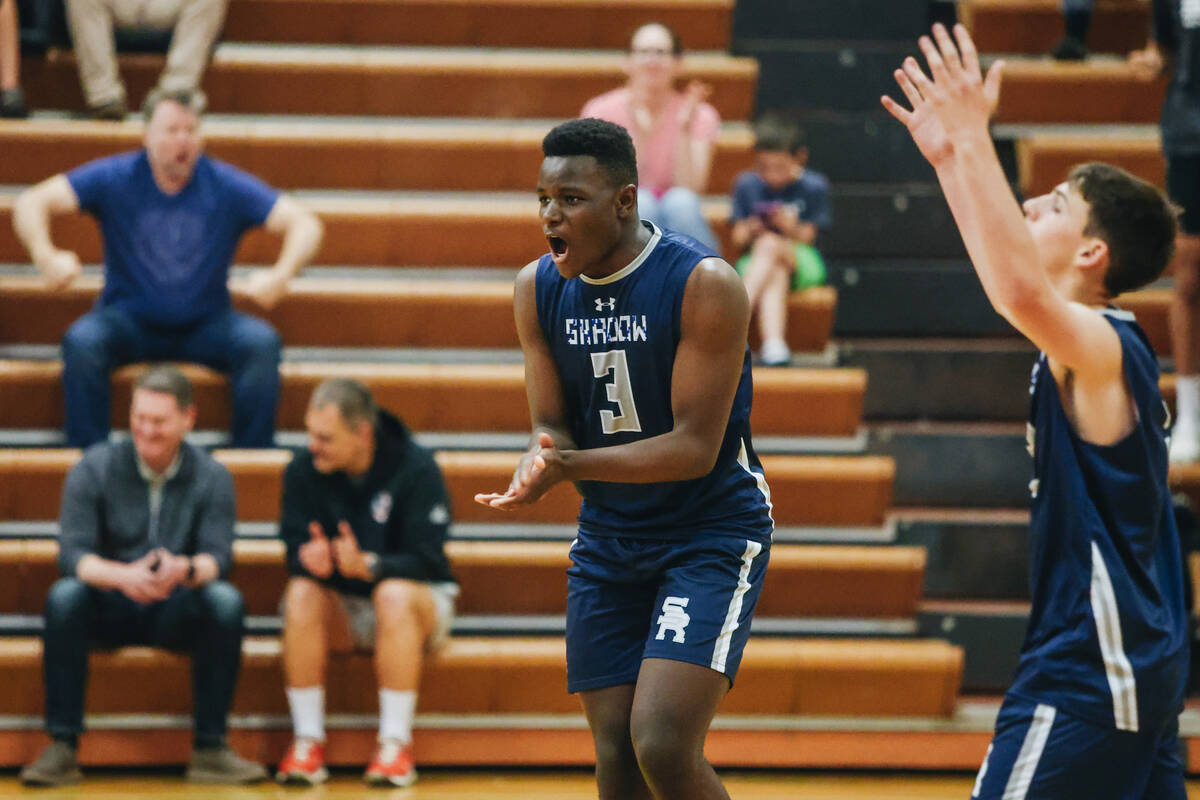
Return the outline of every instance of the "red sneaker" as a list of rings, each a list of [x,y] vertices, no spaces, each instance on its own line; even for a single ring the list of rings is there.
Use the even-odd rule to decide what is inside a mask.
[[[397,739],[380,740],[376,753],[366,771],[364,778],[368,783],[379,785],[385,784],[401,787],[411,786],[416,780],[417,776],[411,745],[401,744]]]
[[[328,779],[329,774],[325,766],[324,747],[322,742],[309,739],[295,739],[277,769],[276,778],[279,783],[299,783],[314,785],[322,783]]]

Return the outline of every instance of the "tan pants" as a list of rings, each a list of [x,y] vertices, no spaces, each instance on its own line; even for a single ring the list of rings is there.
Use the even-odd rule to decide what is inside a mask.
[[[174,29],[165,69],[158,80],[158,88],[167,91],[198,90],[211,50],[223,24],[228,0],[66,0],[67,12],[85,98],[91,108],[126,99],[125,91],[118,74],[113,28]]]

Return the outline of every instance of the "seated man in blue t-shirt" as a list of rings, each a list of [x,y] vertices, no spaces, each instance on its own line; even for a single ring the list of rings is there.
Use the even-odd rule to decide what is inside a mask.
[[[762,345],[760,362],[770,367],[790,364],[790,351],[786,342],[787,302],[790,291],[824,284],[826,267],[815,245],[818,233],[833,224],[829,182],[824,176],[806,168],[808,153],[801,128],[772,117],[761,120],[755,127],[756,167],[738,175],[733,188],[731,240],[742,256],[734,266],[743,277],[753,313],[757,317]]]
[[[262,308],[271,309],[286,292],[287,283],[316,253],[324,231],[319,220],[300,204],[236,168],[203,155],[195,99],[188,93],[151,96],[146,106],[145,149],[99,159],[39,183],[18,196],[13,225],[36,266],[54,290],[65,289],[82,272],[77,254],[55,247],[49,235],[50,216],[84,210],[99,220],[104,240],[105,287],[95,307],[69,327],[63,341],[66,436],[69,446],[85,447],[107,438],[110,424],[110,372],[131,362],[173,360],[200,363],[231,374],[233,406],[232,439],[236,447],[272,447],[279,388],[280,338],[265,321],[233,310],[228,282],[231,262],[243,232],[258,225],[285,238],[274,268],[255,270],[241,290]]]

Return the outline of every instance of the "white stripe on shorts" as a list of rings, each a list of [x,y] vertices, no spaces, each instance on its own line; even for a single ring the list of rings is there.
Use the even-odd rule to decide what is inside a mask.
[[[1092,571],[1090,591],[1090,600],[1108,684],[1113,701],[1115,726],[1119,730],[1138,732],[1138,715],[1135,674],[1124,650],[1119,611],[1112,582],[1101,552],[1097,544],[1092,542]]]
[[[743,604],[744,595],[750,588],[748,576],[753,560],[762,550],[762,544],[747,540],[738,577],[738,581],[729,605],[723,626],[717,638],[710,667],[718,672],[724,673],[733,633],[739,626],[739,619]]]
[[[1029,790],[1056,715],[1056,709],[1050,705],[1038,704],[1035,709],[1033,719],[1027,732],[1017,759],[1010,774],[1001,800],[1025,800]]]

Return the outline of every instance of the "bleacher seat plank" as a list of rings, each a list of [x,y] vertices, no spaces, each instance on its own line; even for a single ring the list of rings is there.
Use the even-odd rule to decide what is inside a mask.
[[[1149,80],[1139,78],[1123,60],[1090,60],[1082,62],[1058,62],[1048,59],[1008,59],[1004,77],[1004,86],[995,120],[1002,123],[1152,123],[1159,119],[1167,79]]]
[[[948,716],[953,710],[963,667],[963,650],[940,640],[887,640],[755,639],[747,646],[735,687],[722,704],[723,714],[811,714],[857,716]],[[428,661],[421,680],[421,713],[579,713],[579,700],[566,692],[565,643],[558,637],[454,638]],[[144,713],[191,714],[189,657],[141,646],[91,654],[87,710],[91,713]],[[286,714],[279,640],[249,636],[244,645],[242,670],[234,702],[234,714]],[[37,715],[42,713],[41,642],[36,638],[12,637],[0,640],[0,679],[6,687],[5,715]],[[329,713],[377,713],[378,701],[370,653],[333,657],[325,702]]]
[[[418,195],[376,196],[353,193],[338,196],[322,195],[301,198],[325,223],[325,237],[318,263],[373,266],[503,266],[516,269],[545,254],[548,249],[538,221],[535,195],[531,191],[523,196],[507,193],[488,196],[467,193]],[[77,213],[53,219],[52,236],[58,246],[75,251],[86,264],[102,262],[100,232],[91,218]],[[245,235],[235,257],[238,264],[274,264],[279,252],[280,239],[258,228]],[[12,194],[0,194],[0,262],[27,263],[29,256],[12,231]],[[728,242],[730,205],[724,198],[706,200],[703,213],[722,243],[722,252],[734,253]]]
[[[839,525],[876,526],[882,524],[891,502],[895,463],[888,457],[794,456],[763,456],[762,461],[772,493],[773,515],[777,525]],[[473,502],[475,493],[503,490],[508,484],[520,454],[507,452],[441,451],[436,456],[445,478],[455,519],[460,522],[553,522],[567,525],[577,518],[579,497],[570,485],[557,485],[536,504],[501,513]],[[80,458],[78,449],[15,449],[0,449],[0,520],[44,520],[58,518],[60,490],[68,470]],[[233,474],[238,501],[238,518],[244,521],[277,519],[283,469],[291,455],[287,450],[218,450],[214,454]]]
[[[395,411],[416,431],[528,431],[530,426],[522,365],[518,364],[396,364],[295,362],[282,364],[282,389],[277,424],[281,430],[302,430],[310,394],[322,380],[333,377],[352,377],[366,383],[381,406]],[[867,375],[863,369],[760,369],[756,375],[752,429],[760,434],[832,436],[854,436],[860,423]],[[64,421],[60,362],[0,361],[0,429],[60,428]],[[230,401],[227,377],[210,369],[193,365],[180,365],[195,387],[199,429],[227,429],[230,423]],[[144,372],[145,366],[130,366],[113,373],[113,427],[127,429],[129,399],[134,381]]]
[[[1064,34],[1063,16],[1060,0],[964,0],[958,4],[960,18],[969,28],[980,52],[1048,54]],[[1150,26],[1149,3],[1144,0],[1100,0],[1096,4],[1087,40],[1090,51],[1121,54],[1145,46]]]
[[[504,50],[461,48],[357,48],[227,44],[219,46],[202,82],[212,112],[245,113],[416,116],[426,117],[567,118],[576,116],[587,100],[625,82],[622,51]],[[752,59],[707,52],[684,55],[683,75],[709,83],[714,90],[709,100],[726,120],[747,120],[752,112],[758,64]],[[74,55],[61,52],[52,58],[25,58],[21,67],[22,84],[33,107],[80,110],[83,104]],[[127,54],[118,58],[132,108],[138,107],[164,67],[163,55]]]
[[[555,47],[625,49],[636,26],[656,20],[672,27],[689,50],[728,49],[733,0],[499,0],[266,0],[236,0],[230,3],[223,31],[224,41],[400,45],[467,45],[485,47]]]
[[[921,594],[926,555],[921,547],[828,546],[775,544],[771,549],[767,581],[756,610],[757,617],[814,617],[909,618],[915,615]],[[456,607],[459,614],[490,615],[560,615],[566,612],[566,569],[571,565],[568,542],[498,542],[457,540],[446,543],[446,551],[461,587]],[[59,576],[57,565],[58,543],[52,539],[0,540],[0,614],[41,614],[48,589]],[[249,615],[276,616],[287,579],[283,541],[243,539],[235,542],[232,581],[242,591]]]
[[[539,143],[551,126],[494,121],[400,123],[392,121],[377,124],[263,120],[214,120],[206,121],[203,129],[207,153],[251,172],[274,186],[286,189],[457,190],[494,191],[526,191],[533,185],[542,157]],[[32,184],[58,172],[65,172],[89,160],[141,147],[142,125],[137,120],[122,123],[38,119],[19,122],[0,120],[0,150],[7,154],[0,162],[0,184]],[[746,126],[726,126],[718,136],[709,184],[714,193],[727,192],[738,172],[752,165],[752,134]]]
[[[1021,185],[1027,196],[1047,193],[1064,180],[1073,166],[1090,161],[1102,161],[1122,168],[1159,187],[1164,187],[1166,166],[1157,132],[1149,131],[1144,135],[1057,133],[1038,134],[1017,140],[1017,152]]]
[[[291,282],[288,294],[268,313],[243,298],[234,298],[237,309],[265,318],[276,327],[286,346],[351,347],[516,348],[518,344],[512,308],[512,285],[509,281],[308,278],[303,276]],[[36,275],[0,276],[0,343],[58,344],[72,322],[92,308],[103,282],[98,276],[83,276],[66,290],[51,293]],[[787,337],[791,349],[802,352],[822,351],[830,341],[837,291],[831,287],[816,287],[790,295]]]

